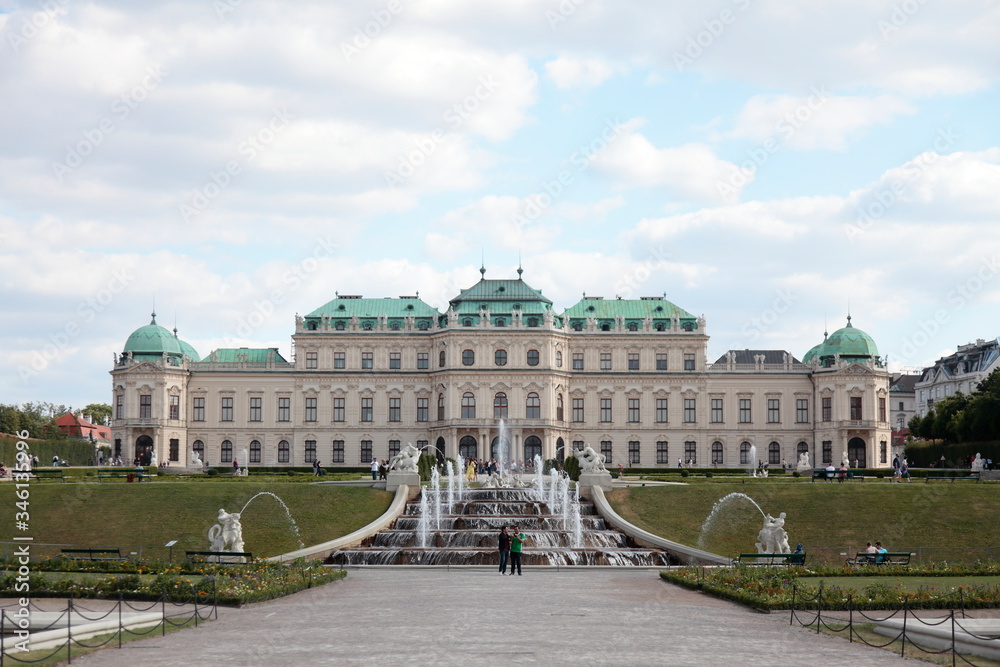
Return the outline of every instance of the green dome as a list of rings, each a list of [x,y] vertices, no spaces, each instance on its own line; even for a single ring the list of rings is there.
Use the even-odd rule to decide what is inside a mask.
[[[150,324],[139,328],[130,335],[126,342],[123,352],[132,354],[133,358],[139,359],[160,358],[165,353],[170,357],[179,358],[185,353],[178,338],[168,330],[156,324],[154,311]]]
[[[819,354],[825,342],[825,338],[823,342],[818,344],[812,348],[803,356],[802,361],[803,364],[810,364]]]
[[[180,339],[177,339],[181,349],[182,353],[189,357],[192,361],[199,361],[201,360],[199,355],[193,346],[185,341]]]
[[[843,359],[871,358],[878,359],[879,355],[877,347],[873,339],[866,333],[854,327],[851,323],[851,318],[848,314],[846,326],[832,333],[823,345],[820,354],[821,358],[834,358],[837,354]]]

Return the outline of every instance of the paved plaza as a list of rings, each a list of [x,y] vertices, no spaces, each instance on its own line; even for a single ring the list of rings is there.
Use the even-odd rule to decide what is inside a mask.
[[[242,609],[220,609],[218,620],[199,627],[131,643],[121,650],[111,649],[73,660],[73,664],[129,667],[167,665],[305,665],[328,664],[498,665],[507,664],[581,665],[627,664],[646,665],[871,665],[896,664],[902,660],[888,653],[790,626],[786,613],[764,614],[663,583],[655,570],[527,569],[522,577],[504,577],[484,569],[352,569],[344,581]]]

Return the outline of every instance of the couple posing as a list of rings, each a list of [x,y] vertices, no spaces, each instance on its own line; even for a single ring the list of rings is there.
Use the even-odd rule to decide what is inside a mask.
[[[499,571],[500,575],[505,575],[509,556],[510,560],[510,576],[515,575],[515,568],[518,576],[521,576],[521,558],[523,545],[526,538],[524,534],[519,531],[519,527],[515,525],[513,528],[513,534],[508,534],[508,526],[503,526],[500,531],[499,538],[499,550],[500,560]]]

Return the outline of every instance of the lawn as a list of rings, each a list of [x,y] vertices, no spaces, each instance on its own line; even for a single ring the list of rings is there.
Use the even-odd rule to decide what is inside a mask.
[[[246,548],[257,556],[271,556],[299,548],[300,541],[306,545],[321,543],[352,532],[380,516],[389,506],[393,494],[372,488],[248,481],[244,483],[219,482],[127,483],[56,483],[34,484],[30,486],[29,531],[15,531],[12,520],[0,527],[0,541],[9,541],[15,535],[34,537],[33,555],[55,555],[59,549],[42,547],[36,543],[69,545],[118,546],[125,552],[143,547],[143,557],[167,559],[168,549],[162,548],[168,541],[177,540],[172,556],[183,558],[185,549],[203,550],[209,547],[208,530],[215,523],[219,508],[238,513],[255,494],[266,491],[276,494],[287,504],[300,532],[296,535],[281,505],[274,498],[265,495],[254,499],[242,515],[243,535]],[[14,511],[14,484],[2,484],[0,488],[0,506]]]
[[[727,556],[756,551],[754,543],[763,521],[761,513],[746,499],[736,497],[727,503],[709,526],[704,525],[716,502],[731,493],[746,493],[768,514],[786,513],[786,528],[792,548],[801,541],[808,555],[808,562],[842,563],[846,557],[839,554],[864,546],[866,541],[881,541],[889,551],[915,550],[919,547],[938,547],[923,551],[924,558],[965,560],[986,557],[987,551],[962,550],[966,547],[998,547],[994,532],[986,529],[1000,510],[1000,488],[993,484],[896,484],[872,482],[837,484],[776,480],[750,484],[713,482],[617,489],[608,494],[611,504],[623,518],[655,534]]]
[[[995,586],[1000,584],[1000,576],[888,576],[846,577],[829,576],[825,577],[798,577],[797,582],[801,585],[818,587],[821,581],[825,589],[833,587],[859,592],[873,585],[881,585],[907,593],[916,593],[922,590],[941,595],[956,592],[959,587],[968,588],[975,586]]]

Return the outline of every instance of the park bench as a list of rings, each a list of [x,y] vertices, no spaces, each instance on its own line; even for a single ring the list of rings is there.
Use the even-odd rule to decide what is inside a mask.
[[[929,476],[925,477],[925,483],[929,483],[930,480],[949,480],[953,483],[957,480],[961,481],[974,480],[978,483],[981,481],[980,473],[976,472],[968,475],[954,476]]]
[[[813,482],[819,479],[827,481],[857,480],[862,481],[864,480],[864,476],[860,474],[855,474],[852,470],[842,471],[836,470],[832,471],[828,471],[824,469],[814,470],[812,477]],[[845,477],[841,477],[844,473],[845,471],[846,473]]]
[[[888,564],[909,566],[910,559],[913,554],[909,552],[893,552],[877,553],[859,552],[852,558],[847,559],[847,564],[855,566],[882,565]]]
[[[61,553],[69,558],[76,560],[89,560],[93,561],[114,560],[124,560],[119,548],[108,548],[99,547],[95,548],[67,548],[61,549]]]
[[[777,565],[781,566],[796,565],[804,565],[806,556],[804,553],[741,553],[733,564],[752,565]]]
[[[36,481],[40,481],[48,479],[57,479],[61,481],[65,480],[66,476],[64,471],[59,469],[33,469],[31,473]]]
[[[212,562],[227,564],[235,564],[247,562],[253,562],[253,558],[252,553],[248,552],[216,551],[186,551],[186,558],[190,562],[201,560]]]
[[[143,468],[133,468],[113,467],[111,468],[98,468],[98,482],[103,481],[106,479],[124,479],[131,482],[137,478],[141,483],[144,479],[148,481],[150,477]]]

